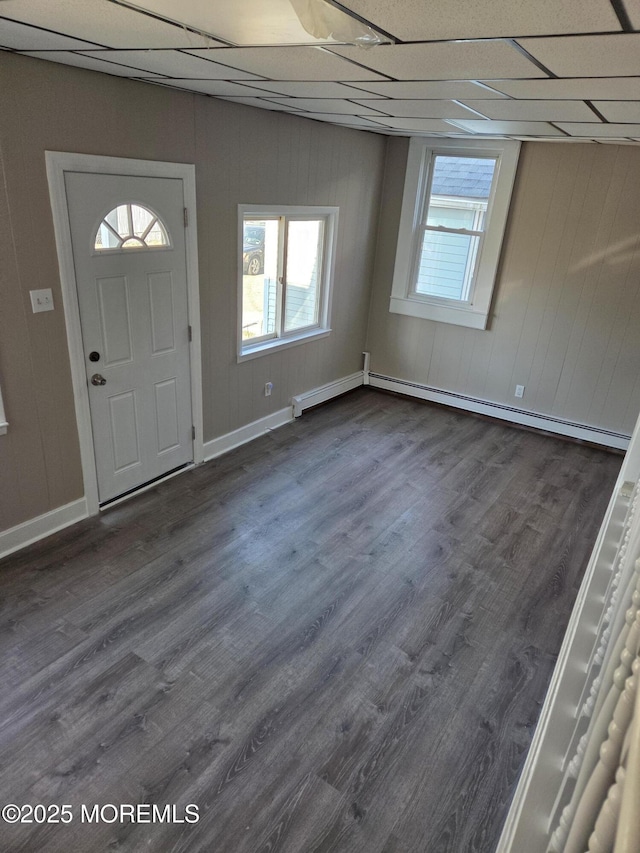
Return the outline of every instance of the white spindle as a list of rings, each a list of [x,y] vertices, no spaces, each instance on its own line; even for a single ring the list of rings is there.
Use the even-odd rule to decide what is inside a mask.
[[[625,742],[626,756],[626,770],[617,830],[615,840],[614,853],[637,853],[640,849],[640,690],[636,690],[635,703],[632,723]]]
[[[620,811],[625,778],[625,768],[621,765],[616,772],[615,783],[610,788],[606,799],[602,806],[600,813],[596,821],[593,833],[589,839],[588,853],[612,853],[613,849]]]
[[[613,784],[615,775],[621,760],[622,745],[633,715],[640,659],[635,659],[633,666],[633,674],[626,680],[624,688],[618,699],[608,730],[608,736],[600,748],[600,758],[586,785],[578,803],[565,848],[563,853],[583,853],[587,847],[589,838],[594,826],[594,815],[598,814],[606,796],[608,788]]]

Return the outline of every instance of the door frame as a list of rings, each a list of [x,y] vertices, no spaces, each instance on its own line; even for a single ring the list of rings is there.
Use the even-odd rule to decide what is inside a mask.
[[[195,436],[193,443],[194,465],[204,461],[201,348],[197,235],[195,165],[188,164],[71,153],[45,151],[46,167],[60,275],[78,433],[86,503],[88,515],[95,515],[100,511],[96,463],[79,305],[64,174],[69,171],[142,177],[177,178],[182,180],[187,224],[185,235],[188,313],[192,333],[190,359],[192,414]]]

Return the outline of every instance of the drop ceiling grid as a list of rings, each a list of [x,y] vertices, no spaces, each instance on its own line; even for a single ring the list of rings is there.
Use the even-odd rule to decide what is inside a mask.
[[[219,32],[198,33],[174,21],[163,20],[109,0],[4,0],[0,8],[0,48],[107,73],[155,83],[249,105],[389,134],[462,136],[471,135],[599,142],[618,139],[633,142],[640,132],[640,33],[622,31],[622,24],[640,27],[640,0],[622,0],[627,17],[617,15],[610,0],[537,0],[483,0],[482,4],[467,3],[452,12],[450,3],[437,0],[425,8],[424,0],[348,0],[340,5],[369,20],[372,25],[412,43],[384,45],[365,50],[347,45],[304,45],[236,46],[222,41]],[[192,26],[191,8],[203,0],[183,0],[179,10],[170,3],[173,13]],[[217,2],[241,16],[244,7],[226,0],[208,0],[207,15]],[[152,8],[157,0],[140,0],[140,5]]]

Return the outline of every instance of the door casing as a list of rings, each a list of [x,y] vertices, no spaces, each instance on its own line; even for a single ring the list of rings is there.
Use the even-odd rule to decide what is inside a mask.
[[[194,465],[204,460],[201,352],[197,241],[195,172],[194,165],[175,163],[46,151],[45,156],[59,266],[68,343],[86,503],[88,515],[99,513],[98,485],[85,362],[75,269],[72,248],[64,175],[68,171],[148,177],[166,177],[182,179],[188,221],[185,236],[189,324],[192,330],[191,351],[191,387],[192,413],[195,435],[193,446]]]

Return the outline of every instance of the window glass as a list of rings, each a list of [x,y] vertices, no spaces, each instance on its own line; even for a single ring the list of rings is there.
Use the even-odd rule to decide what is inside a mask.
[[[258,353],[271,346],[283,346],[328,332],[330,274],[335,246],[338,210],[334,208],[304,207],[284,207],[279,210],[265,207],[253,208],[241,206],[242,249],[241,262],[241,315],[239,325],[239,356]]]
[[[275,333],[277,308],[279,237],[279,219],[245,219],[243,234],[243,298],[242,339],[247,340],[271,336]]]
[[[291,331],[316,324],[318,315],[319,275],[321,257],[323,224],[321,220],[289,220],[287,234],[285,289],[284,301],[285,305],[285,331]]]
[[[433,159],[430,192],[426,207],[424,229],[418,256],[414,292],[444,299],[469,301],[480,245],[497,159],[436,155]]]
[[[169,247],[170,243],[165,226],[155,214],[143,206],[133,203],[124,203],[116,207],[107,214],[98,228],[94,242],[94,249],[99,252],[112,250],[156,248]]]

